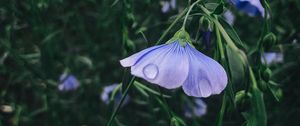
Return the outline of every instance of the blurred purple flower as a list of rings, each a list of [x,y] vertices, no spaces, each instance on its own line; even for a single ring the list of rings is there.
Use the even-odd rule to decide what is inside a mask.
[[[121,65],[124,67],[131,67],[131,74],[144,79],[151,83],[156,84],[168,89],[172,89],[177,88],[181,86],[186,94],[190,96],[201,97],[207,97],[213,94],[218,94],[226,87],[227,83],[227,77],[226,73],[224,69],[219,63],[207,56],[196,50],[193,46],[186,42],[182,45],[179,41],[173,41],[173,42],[148,48],[137,53],[120,61]]]
[[[267,52],[263,53],[263,54],[261,58],[261,60],[264,64],[265,63],[269,65],[272,64],[279,63],[283,62],[283,55],[282,53],[274,52]]]
[[[206,48],[206,49],[210,49],[211,41],[211,39],[212,31],[210,30],[206,31],[204,31],[203,34],[203,42]]]
[[[261,0],[230,0],[233,5],[234,5],[240,10],[246,13],[250,16],[259,16],[264,17],[264,9],[260,1]]]
[[[198,98],[196,99],[194,99],[194,103],[190,104],[186,104],[184,107],[186,108],[184,108],[185,112],[184,110],[184,115],[189,118],[192,118],[193,116],[197,117],[201,117],[206,114],[207,110],[207,106],[205,102],[202,99]]]
[[[110,96],[115,89],[117,88],[118,84],[111,84],[113,85],[105,86],[101,94],[101,100],[107,105],[109,104],[110,100]],[[114,98],[115,105],[117,105],[121,100],[122,94],[120,89],[115,95]],[[129,96],[127,96],[124,100],[123,104],[122,105],[122,106],[128,104],[129,100]]]
[[[167,13],[168,12],[172,9],[175,9],[176,7],[176,0],[171,0],[169,1],[162,1],[161,4],[162,2],[162,6],[161,10],[163,13]]]
[[[77,79],[74,75],[70,74],[62,74],[59,79],[60,83],[58,86],[58,89],[61,91],[67,91],[76,90],[80,85],[79,81]]]
[[[232,26],[234,24],[235,18],[235,17],[231,11],[227,10],[223,15],[226,22]]]

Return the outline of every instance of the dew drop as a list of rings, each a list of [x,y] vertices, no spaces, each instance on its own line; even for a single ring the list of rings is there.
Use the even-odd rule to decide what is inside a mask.
[[[158,72],[158,68],[157,65],[153,64],[149,64],[145,66],[143,70],[143,73],[146,78],[154,80],[152,79],[155,79],[157,77],[159,70]]]

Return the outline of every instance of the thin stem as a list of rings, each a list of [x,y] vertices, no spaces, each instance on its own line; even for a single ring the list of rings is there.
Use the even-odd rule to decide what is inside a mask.
[[[178,22],[181,17],[184,17],[182,16],[186,13],[187,9],[186,9],[182,11],[181,14],[176,17],[176,18],[168,28],[164,31],[162,35],[156,43],[155,45],[161,44],[160,43],[167,34],[171,29],[171,27],[172,29],[174,25]]]
[[[223,119],[226,107],[226,98],[227,100],[226,95],[225,93],[223,96],[221,109],[219,114],[218,117],[217,123],[216,126],[222,126]]]
[[[210,13],[204,6],[200,5],[200,7],[205,14],[208,15],[209,19],[212,20],[221,33],[223,37],[226,41],[229,47],[236,51],[240,50],[236,47],[236,46],[233,41],[227,33],[225,29],[223,27],[219,22],[218,20],[210,16]]]
[[[225,61],[225,57],[224,50],[221,38],[220,32],[218,28],[215,29],[216,34],[217,42],[219,49],[218,47],[221,57],[221,62],[224,63]],[[221,109],[219,114],[218,117],[217,123],[216,126],[221,126],[222,124],[225,111],[226,107],[226,101],[227,97],[225,96],[227,95],[226,92],[223,96]],[[230,87],[231,89],[231,86]]]
[[[257,84],[257,82],[254,74],[251,66],[249,66],[248,69],[249,69],[250,77],[252,84],[252,88],[258,89]]]
[[[190,6],[188,11],[185,16],[183,24],[182,29],[185,29],[186,22],[189,15],[192,9],[197,3],[201,1],[202,0],[198,0],[195,2]]]
[[[165,103],[166,110],[170,118],[170,120],[173,116],[173,114],[168,106],[166,99],[163,97],[163,94],[160,88],[160,87],[157,86],[158,89],[160,93],[160,98],[162,99],[163,103],[164,105]]]
[[[216,27],[216,29],[218,29],[223,37],[228,46],[234,51],[239,54],[238,56],[243,63],[244,65],[248,64],[248,61],[244,52],[239,49],[234,43],[233,41],[227,33],[225,29],[223,27],[218,20],[218,17],[217,16],[213,17],[210,14],[210,13],[204,6],[200,5],[200,7],[202,10],[207,16],[211,21],[213,21]]]
[[[225,58],[225,56],[223,46],[221,39],[220,33],[219,29],[215,29],[217,40],[217,42],[219,49],[220,52],[222,63]]]
[[[127,95],[130,88],[132,86],[135,79],[135,75],[134,78],[133,76],[130,82],[126,88],[123,94],[122,95],[121,100],[117,107],[113,113],[110,119],[107,124],[107,126],[112,126],[112,123],[120,108]]]
[[[229,47],[233,49],[234,50],[238,51],[239,50],[234,43],[227,33],[226,31],[219,22],[220,21],[214,20],[214,22],[218,28],[219,30],[222,34],[222,35],[226,41]]]

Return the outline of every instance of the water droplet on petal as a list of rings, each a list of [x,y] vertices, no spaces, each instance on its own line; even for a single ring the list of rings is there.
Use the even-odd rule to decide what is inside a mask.
[[[156,78],[159,72],[158,69],[157,65],[153,64],[149,64],[145,66],[143,70],[143,73],[146,78],[151,79],[152,79],[152,80]]]

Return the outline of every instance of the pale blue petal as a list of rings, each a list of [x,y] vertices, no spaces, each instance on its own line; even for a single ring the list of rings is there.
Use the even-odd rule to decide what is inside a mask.
[[[152,83],[157,84],[168,89],[176,88],[182,85],[186,79],[188,74],[188,58],[186,53],[183,47],[177,42],[173,42],[162,47],[154,50],[143,56],[136,64],[131,67],[131,73],[136,76],[143,78],[148,81]]]
[[[207,97],[213,94],[219,94],[226,87],[227,83],[227,76],[225,71],[223,67],[217,62],[209,57],[206,56],[195,49],[189,45],[186,46],[186,51],[189,56],[189,73],[187,79],[183,85],[183,89],[186,94],[190,96],[201,97]]]
[[[162,6],[161,11],[164,13],[168,12],[170,9],[170,3],[168,2],[164,2]]]
[[[101,99],[105,104],[109,104],[109,101],[110,97],[109,96],[114,89],[119,85],[117,84],[111,84],[113,85],[105,86],[101,94]]]
[[[196,99],[195,100],[196,105],[194,109],[195,116],[200,117],[206,114],[207,110],[207,105],[206,104],[202,99],[198,98]]]
[[[61,91],[67,91],[74,90],[78,88],[80,84],[76,77],[74,75],[68,74],[62,74],[60,77],[60,84],[58,85],[58,89]]]
[[[196,117],[201,117],[206,114],[207,110],[207,106],[205,102],[201,99],[200,98],[196,98],[195,97],[194,102],[191,103],[187,102],[186,103],[184,107],[184,115],[189,118]]]
[[[233,25],[235,20],[235,16],[234,15],[231,11],[227,10],[224,14],[224,18],[226,22],[232,26]]]
[[[160,45],[158,46],[154,46],[143,50],[124,59],[120,60],[121,65],[124,67],[129,67],[135,64],[141,57],[150,52],[163,46],[164,45]]]
[[[105,86],[101,94],[101,99],[107,106],[110,102],[110,97],[113,91],[117,88],[119,84],[114,84],[106,86]],[[120,89],[115,95],[113,99],[114,99],[114,103],[116,107],[119,103],[120,103],[122,95],[122,91]],[[122,105],[120,106],[123,107],[125,105],[129,103],[130,97],[131,96],[127,95],[124,100]]]
[[[236,7],[241,10],[247,13],[248,15],[253,16],[260,16],[264,17],[264,9],[260,2],[260,0],[232,0]]]
[[[283,62],[283,60],[284,58],[282,53],[276,52],[266,52],[264,53],[263,54],[261,58],[261,61],[264,63],[269,64],[267,65],[274,64]]]
[[[176,0],[171,0],[170,2],[170,6],[174,9],[176,8]]]

